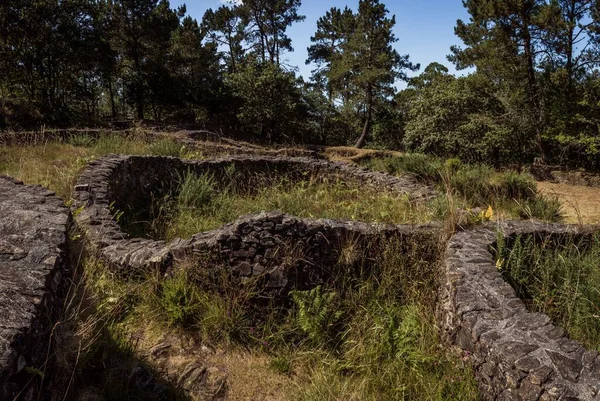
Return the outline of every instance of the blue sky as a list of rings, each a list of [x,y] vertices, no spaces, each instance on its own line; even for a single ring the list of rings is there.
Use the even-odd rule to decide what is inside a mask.
[[[421,71],[430,63],[436,61],[446,65],[451,72],[455,72],[453,66],[447,61],[446,57],[450,52],[450,46],[462,44],[459,38],[454,35],[454,28],[457,19],[468,20],[469,17],[460,0],[381,0],[387,7],[391,14],[396,16],[395,34],[398,39],[394,46],[400,54],[409,54],[412,62],[421,64]],[[305,21],[293,25],[288,30],[295,51],[284,55],[290,65],[298,67],[298,73],[307,79],[310,75],[311,66],[305,65],[310,38],[316,32],[316,21],[332,7],[343,8],[347,6],[356,11],[358,4],[358,0],[303,0],[299,13],[306,16]],[[200,21],[207,8],[217,9],[225,0],[170,0],[173,8],[185,3],[187,7],[188,14]]]

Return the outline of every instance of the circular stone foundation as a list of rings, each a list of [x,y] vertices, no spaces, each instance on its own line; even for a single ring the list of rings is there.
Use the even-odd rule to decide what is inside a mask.
[[[302,158],[254,156],[239,156],[207,161],[184,160],[170,157],[136,156],[109,156],[91,162],[79,179],[75,189],[76,193],[77,219],[87,230],[90,243],[97,247],[111,266],[120,271],[142,268],[151,265],[158,265],[165,268],[172,264],[173,259],[202,252],[220,255],[223,260],[240,271],[253,275],[266,269],[263,262],[269,259],[273,247],[281,247],[282,241],[290,241],[296,237],[315,236],[321,230],[323,240],[331,240],[330,236],[355,235],[361,237],[370,236],[376,233],[397,231],[406,232],[413,226],[402,227],[352,222],[334,222],[329,220],[297,219],[278,213],[262,214],[244,217],[234,223],[208,233],[199,233],[189,240],[175,240],[170,243],[139,238],[130,238],[118,223],[117,210],[127,213],[143,213],[150,209],[152,199],[162,197],[174,188],[185,173],[212,174],[217,180],[233,167],[240,181],[250,189],[264,184],[264,180],[285,178],[293,182],[304,180],[309,176],[352,183],[359,186],[404,195],[415,200],[426,200],[436,195],[435,191],[408,178],[395,177],[387,174],[374,172],[349,164]],[[258,266],[249,269],[247,263]]]

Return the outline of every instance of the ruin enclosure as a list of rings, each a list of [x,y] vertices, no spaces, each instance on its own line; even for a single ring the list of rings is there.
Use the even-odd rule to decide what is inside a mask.
[[[437,325],[447,343],[453,345],[474,368],[481,398],[492,400],[593,400],[599,397],[600,358],[597,352],[573,340],[546,315],[533,308],[530,283],[524,273],[535,260],[514,257],[531,243],[544,245],[549,250],[571,242],[583,250],[597,238],[597,228],[537,223],[531,221],[489,223],[458,231],[445,243],[441,224],[404,225],[368,223],[349,220],[303,218],[275,211],[243,215],[213,230],[198,232],[190,237],[163,241],[130,226],[134,222],[151,220],[157,200],[176,197],[182,178],[189,174],[213,177],[217,186],[232,180],[248,194],[260,187],[283,181],[294,183],[310,178],[324,182],[342,182],[423,202],[437,195],[434,189],[407,178],[378,173],[348,164],[315,159],[274,156],[235,156],[212,160],[187,160],[169,157],[111,155],[90,162],[76,183],[72,210],[90,251],[118,282],[149,283],[148,291],[163,295],[183,273],[195,285],[206,286],[206,277],[227,277],[226,281],[209,280],[213,297],[224,296],[218,285],[253,289],[244,306],[254,322],[261,321],[260,314],[306,304],[308,295],[330,299],[358,296],[360,286],[367,282],[373,291],[379,291],[391,273],[394,283],[390,307],[399,306],[398,319],[411,309],[402,303],[411,291],[433,306],[437,302]],[[5,177],[0,178],[0,259],[3,263],[0,273],[0,357],[0,394],[5,398],[21,393],[22,399],[31,399],[49,383],[29,379],[44,366],[50,330],[59,317],[61,298],[69,275],[67,237],[70,213],[54,195],[40,187],[30,187]],[[188,395],[199,396],[214,382],[213,397],[227,380],[208,368],[201,369],[191,361],[176,379],[163,373],[162,378]],[[167,388],[150,371],[137,369],[131,380],[142,383],[145,393],[167,394]],[[151,362],[158,368],[170,370],[171,343],[152,344]],[[333,324],[325,331],[351,323],[332,313]],[[194,320],[184,313],[172,318],[182,322]],[[381,259],[392,248],[399,259]],[[394,273],[394,262],[404,269]]]
[[[588,349],[568,338],[564,329],[553,324],[547,315],[529,311],[514,289],[502,275],[496,253],[499,237],[509,247],[514,246],[516,238],[553,238],[558,242],[592,235],[593,227],[588,229],[556,224],[545,224],[530,222],[505,222],[458,233],[449,240],[445,259],[440,316],[447,338],[471,354],[480,385],[482,396],[486,399],[570,399],[591,400],[597,398],[599,389],[600,359],[596,350]]]

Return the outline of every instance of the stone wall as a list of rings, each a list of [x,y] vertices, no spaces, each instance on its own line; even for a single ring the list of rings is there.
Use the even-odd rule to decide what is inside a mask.
[[[187,240],[178,239],[169,243],[139,238],[131,238],[123,231],[114,217],[117,209],[135,213],[149,208],[152,197],[160,197],[171,191],[184,172],[209,173],[219,177],[231,166],[242,176],[237,178],[250,188],[284,177],[293,180],[305,179],[314,174],[322,179],[343,180],[381,190],[405,194],[416,199],[423,199],[433,196],[435,192],[410,180],[370,171],[344,163],[333,163],[314,159],[258,156],[239,156],[207,161],[195,161],[166,157],[134,156],[110,156],[91,162],[78,181],[76,191],[77,220],[86,228],[88,239],[112,269],[127,274],[150,268],[169,269],[174,261],[192,258],[210,260],[229,267],[239,277],[261,276],[266,278],[266,287],[278,292],[286,292],[293,288],[308,288],[324,281],[327,277],[326,270],[336,262],[345,245],[351,240],[358,249],[363,249],[389,237],[414,239],[418,236],[431,236],[436,231],[433,226],[397,226],[346,221],[300,219],[277,212],[245,216],[232,223],[211,232],[200,233]],[[291,252],[295,252],[295,260],[303,263],[287,263]]]
[[[480,386],[482,399],[490,400],[600,400],[600,359],[598,352],[587,350],[576,342],[568,339],[564,330],[553,325],[546,315],[529,312],[514,290],[505,280],[497,269],[492,249],[497,239],[498,232],[508,239],[517,235],[542,237],[553,236],[558,237],[590,235],[595,228],[581,228],[557,224],[545,224],[529,222],[508,222],[497,225],[493,224],[458,233],[451,238],[448,244],[443,268],[440,310],[440,319],[446,338],[452,343],[460,347],[472,360]]]
[[[243,217],[218,229],[168,243],[129,237],[114,219],[115,208],[132,208],[132,212],[149,207],[151,197],[164,195],[173,188],[179,176],[189,170],[198,173],[209,172],[218,176],[230,165],[243,174],[243,180],[250,186],[260,184],[256,177],[286,177],[299,180],[312,173],[323,178],[339,179],[382,190],[404,194],[415,199],[428,199],[435,192],[410,180],[372,172],[346,164],[299,158],[252,156],[239,156],[207,161],[189,161],[165,157],[109,156],[90,163],[76,185],[77,219],[88,232],[88,239],[97,249],[101,258],[116,272],[130,274],[151,268],[166,271],[177,261],[188,260],[209,261],[227,267],[234,275],[243,279],[260,275],[271,294],[284,295],[291,289],[305,289],[327,281],[337,273],[330,269],[341,259],[349,244],[358,252],[357,258],[371,257],[385,239],[398,238],[406,243],[434,241],[440,237],[440,227],[436,225],[414,226],[398,226],[318,219],[302,219],[276,212],[267,212]],[[600,357],[597,352],[587,350],[567,337],[563,329],[553,326],[547,316],[529,311],[497,269],[492,251],[499,231],[508,239],[517,235],[554,236],[587,236],[595,229],[527,222],[491,224],[456,233],[448,242],[440,277],[439,323],[445,338],[464,352],[473,364],[484,400],[599,400]]]
[[[569,171],[559,166],[531,166],[528,171],[539,181],[549,181],[555,183],[559,183],[573,185],[595,187],[600,187],[600,174],[587,172],[582,170],[577,170]]]
[[[45,188],[28,186],[7,177],[0,176],[0,400],[12,400],[20,394],[18,399],[31,400],[38,396],[34,387],[39,384],[35,377],[25,371],[27,367],[42,370],[48,351],[49,338],[53,323],[62,306],[60,302],[61,292],[67,282],[66,277],[69,273],[67,265],[67,230],[70,223],[70,213],[61,200]]]

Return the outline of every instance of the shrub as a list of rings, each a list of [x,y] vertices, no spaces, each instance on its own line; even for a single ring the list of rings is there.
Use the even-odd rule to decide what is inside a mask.
[[[533,199],[536,197],[537,187],[535,180],[530,174],[518,173],[514,171],[508,171],[497,174],[495,183],[497,195],[503,198],[517,200]]]

